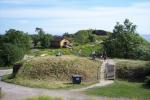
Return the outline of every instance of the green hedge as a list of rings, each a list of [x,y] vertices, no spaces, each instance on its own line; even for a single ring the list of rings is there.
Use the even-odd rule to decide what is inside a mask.
[[[150,61],[139,61],[129,60],[131,61],[127,60],[129,61],[125,60],[127,61],[120,61],[117,63],[116,64],[116,77],[120,79],[124,79],[129,81],[133,81],[144,82],[146,76],[150,75]]]
[[[145,86],[146,84],[149,88],[150,86],[150,76],[147,76],[145,82]]]

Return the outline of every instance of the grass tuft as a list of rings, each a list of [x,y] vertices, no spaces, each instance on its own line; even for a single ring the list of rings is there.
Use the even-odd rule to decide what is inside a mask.
[[[52,98],[52,97],[46,95],[43,95],[39,96],[35,96],[24,99],[27,100],[65,100],[61,97],[56,97]]]

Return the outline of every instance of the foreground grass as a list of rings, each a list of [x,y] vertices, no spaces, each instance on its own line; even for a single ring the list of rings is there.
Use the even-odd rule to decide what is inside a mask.
[[[73,89],[85,87],[96,83],[92,82],[94,83],[90,82],[83,82],[80,84],[74,84],[67,82],[57,81],[39,80],[28,79],[18,78],[11,79],[7,78],[10,76],[8,75],[4,75],[6,76],[3,76],[2,80],[6,82],[15,84],[24,86],[28,87],[37,88],[54,89]]]
[[[115,83],[113,83],[113,84],[106,87],[99,87],[87,90],[88,91],[84,91],[88,94],[89,94],[101,96],[117,97],[121,97],[134,98],[136,100],[136,99],[140,100],[138,99],[143,100],[150,100],[150,90],[149,88],[145,88],[142,83],[134,83],[123,81],[115,81]]]
[[[43,95],[44,96],[40,96],[30,97],[24,100],[65,100],[63,98],[59,97],[53,98],[49,96]]]
[[[24,100],[64,100],[64,98],[60,97],[55,97],[53,98],[49,96],[45,95],[40,95],[42,96],[36,96],[27,98]],[[81,99],[84,100],[97,100],[93,98],[88,98],[86,99]],[[68,99],[66,100],[76,100],[72,98]]]

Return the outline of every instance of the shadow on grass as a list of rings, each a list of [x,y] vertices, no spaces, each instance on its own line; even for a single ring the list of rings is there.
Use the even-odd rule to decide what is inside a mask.
[[[62,84],[69,85],[83,85],[81,84],[70,83],[72,82],[68,83],[64,83]]]
[[[150,86],[149,85],[144,83],[142,86],[142,88],[146,89],[150,89]]]

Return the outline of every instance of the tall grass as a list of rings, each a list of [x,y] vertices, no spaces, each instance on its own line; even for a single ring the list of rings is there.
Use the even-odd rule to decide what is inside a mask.
[[[62,56],[58,57],[54,56],[47,56],[45,57],[37,57],[25,63],[24,64],[19,71],[19,72],[16,76],[16,78],[12,79],[7,78],[7,76],[2,78],[4,79],[2,80],[9,82],[26,86],[33,87],[46,88],[50,89],[67,88],[76,88],[86,86],[94,83],[97,82],[98,78],[99,67],[101,64],[101,62],[97,60],[91,60],[87,58],[74,56]],[[76,74],[82,75],[82,84],[80,85],[68,84],[72,82],[72,75],[73,75]]]

